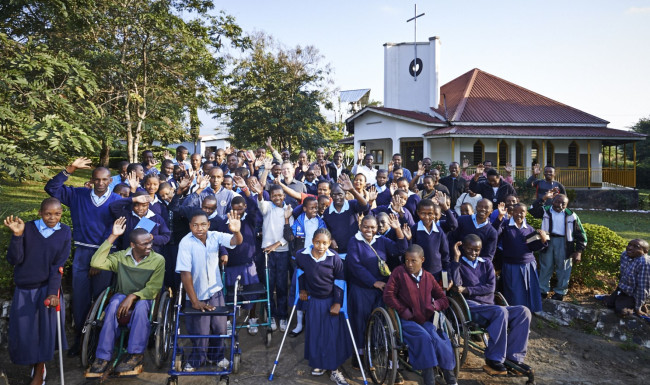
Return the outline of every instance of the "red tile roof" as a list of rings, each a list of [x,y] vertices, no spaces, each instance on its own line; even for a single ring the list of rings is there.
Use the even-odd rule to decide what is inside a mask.
[[[548,98],[500,78],[475,68],[442,86],[440,93],[446,102],[448,119],[452,122],[485,122],[496,123],[500,122],[519,123],[580,124],[594,124],[606,126],[608,122],[602,119]],[[436,111],[444,113],[444,106],[442,102]]]
[[[429,131],[424,134],[425,137],[448,136],[452,135],[457,136],[465,135],[475,137],[485,136],[538,137],[547,138],[570,137],[583,137],[590,138],[594,137],[611,138],[628,138],[632,140],[643,140],[646,136],[632,131],[627,131],[603,127],[591,127],[525,126],[450,126]]]

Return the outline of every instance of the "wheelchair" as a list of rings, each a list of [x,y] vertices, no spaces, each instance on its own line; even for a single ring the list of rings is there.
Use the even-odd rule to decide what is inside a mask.
[[[394,383],[398,368],[397,363],[408,370],[413,371],[408,359],[408,348],[403,339],[400,319],[396,309],[379,307],[373,310],[367,323],[364,342],[365,356],[364,354],[365,366],[368,370],[371,380],[376,384],[385,384],[390,385]],[[457,377],[460,368],[458,340],[451,323],[442,312],[437,312],[433,322],[436,328],[443,330],[450,338],[456,362],[454,372]],[[439,371],[436,375],[436,380],[440,379],[442,375]]]
[[[460,357],[459,364],[459,368],[465,364],[469,350],[473,348],[475,352],[484,353],[485,349],[488,345],[488,334],[484,328],[475,321],[473,321],[469,306],[463,295],[456,291],[450,290],[447,294],[449,302],[449,306],[446,311],[446,315],[452,326],[458,347]],[[534,374],[534,370],[526,370],[515,363],[506,359],[504,365],[508,370],[508,375],[513,376],[527,376],[527,385],[535,385]],[[495,292],[494,303],[500,306],[508,306],[507,299],[499,292]]]
[[[151,325],[151,331],[148,347],[154,347],[153,358],[155,364],[158,368],[162,368],[169,358],[173,339],[173,310],[173,293],[170,288],[163,288],[154,300],[151,307],[149,318]],[[103,291],[93,303],[87,317],[82,330],[81,363],[84,368],[88,368],[94,361],[99,340],[99,336],[104,323],[106,306],[115,291],[114,284]],[[116,343],[116,356],[107,370],[107,375],[115,368],[126,351],[125,343],[128,339],[128,319],[120,320],[119,337]],[[137,371],[121,374],[121,376],[130,376],[137,375],[141,371],[141,367]]]

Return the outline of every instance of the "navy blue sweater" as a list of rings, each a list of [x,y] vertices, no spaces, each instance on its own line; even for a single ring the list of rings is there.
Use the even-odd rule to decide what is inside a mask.
[[[502,258],[504,263],[513,264],[525,264],[536,261],[533,253],[529,248],[526,241],[526,237],[530,234],[535,232],[535,229],[531,226],[527,224],[527,227],[519,229],[514,225],[509,225],[510,220],[504,220],[502,221],[497,218],[493,224],[493,225],[498,231],[500,241],[502,242],[503,250]]]
[[[124,198],[109,205],[111,212],[115,219],[122,217],[126,217],[126,228],[125,232],[116,243],[119,250],[127,250],[130,246],[129,233],[137,226],[141,219],[133,214],[132,209],[132,198]],[[168,228],[164,220],[161,216],[156,214],[148,219],[156,223],[150,233],[154,236],[152,249],[157,253],[162,254],[162,248],[171,239],[171,232]]]
[[[480,256],[491,261],[494,257],[496,250],[498,234],[494,227],[490,223],[488,218],[487,225],[477,229],[474,225],[471,215],[463,215],[458,218],[458,226],[456,230],[450,233],[449,238],[449,247],[452,248],[455,243],[463,240],[464,237],[469,234],[476,234],[482,239],[482,248]]]
[[[401,225],[407,224],[409,226],[413,226],[415,223],[414,219],[410,212],[405,208],[403,208],[404,212],[402,216],[398,216],[399,221]],[[393,213],[391,209],[390,205],[379,206],[371,210],[375,217],[378,213],[383,212],[389,214]]]
[[[479,262],[475,269],[470,266],[462,259],[458,262],[451,262],[452,279],[455,285],[464,287],[468,290],[465,294],[466,298],[483,304],[494,304],[495,283],[496,283],[494,268],[491,262],[488,259],[483,262]]]
[[[220,254],[228,254],[228,263],[226,268],[236,266],[247,265],[253,261],[256,253],[256,232],[257,220],[260,215],[255,196],[247,197],[244,196],[247,206],[245,218],[241,222],[241,233],[243,238],[243,242],[231,249],[221,248]],[[216,230],[228,234],[232,234],[228,227],[227,221],[223,221]]]
[[[14,281],[17,287],[23,289],[33,289],[48,285],[47,295],[56,295],[61,283],[61,276],[59,272],[59,267],[63,267],[70,255],[71,247],[71,229],[66,225],[61,223],[61,229],[57,230],[49,238],[43,238],[33,220],[25,223],[25,229],[22,236],[12,236],[7,253],[7,261],[14,266]]]
[[[395,242],[382,236],[377,238],[372,245],[377,255],[372,250],[370,246],[364,242],[358,240],[354,237],[350,239],[348,246],[348,252],[345,264],[347,282],[362,287],[373,288],[374,282],[379,281],[387,282],[388,277],[382,276],[379,271],[377,256],[385,261],[392,259],[399,259],[400,255],[406,250],[408,243],[405,239],[399,239]]]
[[[432,226],[438,227],[438,232],[432,230],[430,234],[425,231],[417,231],[418,224],[411,225],[412,238],[410,244],[416,244],[422,247],[424,251],[424,255],[425,259],[423,263],[422,268],[432,274],[437,280],[441,280],[441,272],[449,270],[449,246],[447,238],[443,230],[434,223]]]
[[[338,246],[337,253],[347,253],[348,243],[352,237],[356,234],[359,229],[358,220],[358,215],[370,209],[368,205],[362,206],[355,200],[348,200],[349,210],[341,213],[330,213],[330,208],[326,209],[323,215],[323,219],[333,238],[336,242]]]
[[[338,254],[332,251],[334,255],[326,256],[325,260],[321,262],[317,262],[312,258],[311,254],[304,254],[302,249],[297,252],[295,256],[297,266],[305,272],[299,279],[299,289],[307,291],[309,295],[319,299],[325,299],[333,296],[335,303],[342,304],[343,300],[343,290],[335,284],[335,280],[344,280],[344,270],[343,263]]]

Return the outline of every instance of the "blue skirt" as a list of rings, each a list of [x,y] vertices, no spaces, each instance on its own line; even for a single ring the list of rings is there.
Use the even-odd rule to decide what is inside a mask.
[[[310,367],[331,370],[335,370],[343,364],[353,353],[352,343],[343,313],[336,316],[329,315],[330,308],[334,302],[333,297],[322,299],[312,297],[308,301],[309,305],[306,312],[308,320],[305,327],[305,349],[304,353],[305,357],[309,362]]]
[[[348,282],[348,305],[349,317],[355,340],[358,349],[362,349],[364,345],[364,340],[366,325],[371,312],[376,308],[384,305],[382,296],[383,292],[375,288],[365,288]]]
[[[57,336],[56,308],[44,307],[44,301],[47,297],[47,285],[34,289],[24,289],[16,288],[14,293],[9,322],[9,354],[13,363],[19,365],[31,365],[52,360],[56,346]],[[65,333],[65,303],[61,300],[61,317],[63,350],[68,349]]]
[[[534,261],[524,264],[515,264],[503,263],[501,274],[503,286],[503,294],[505,298],[510,306],[521,305],[528,307],[531,312],[535,313],[542,310],[541,300],[541,296],[538,277],[536,269],[536,262]]]

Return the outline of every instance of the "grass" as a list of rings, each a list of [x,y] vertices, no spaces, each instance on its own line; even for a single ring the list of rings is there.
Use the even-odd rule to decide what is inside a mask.
[[[582,222],[601,225],[609,228],[617,233],[626,240],[636,239],[634,238],[650,239],[650,213],[632,213],[612,211],[576,211],[577,214]]]

